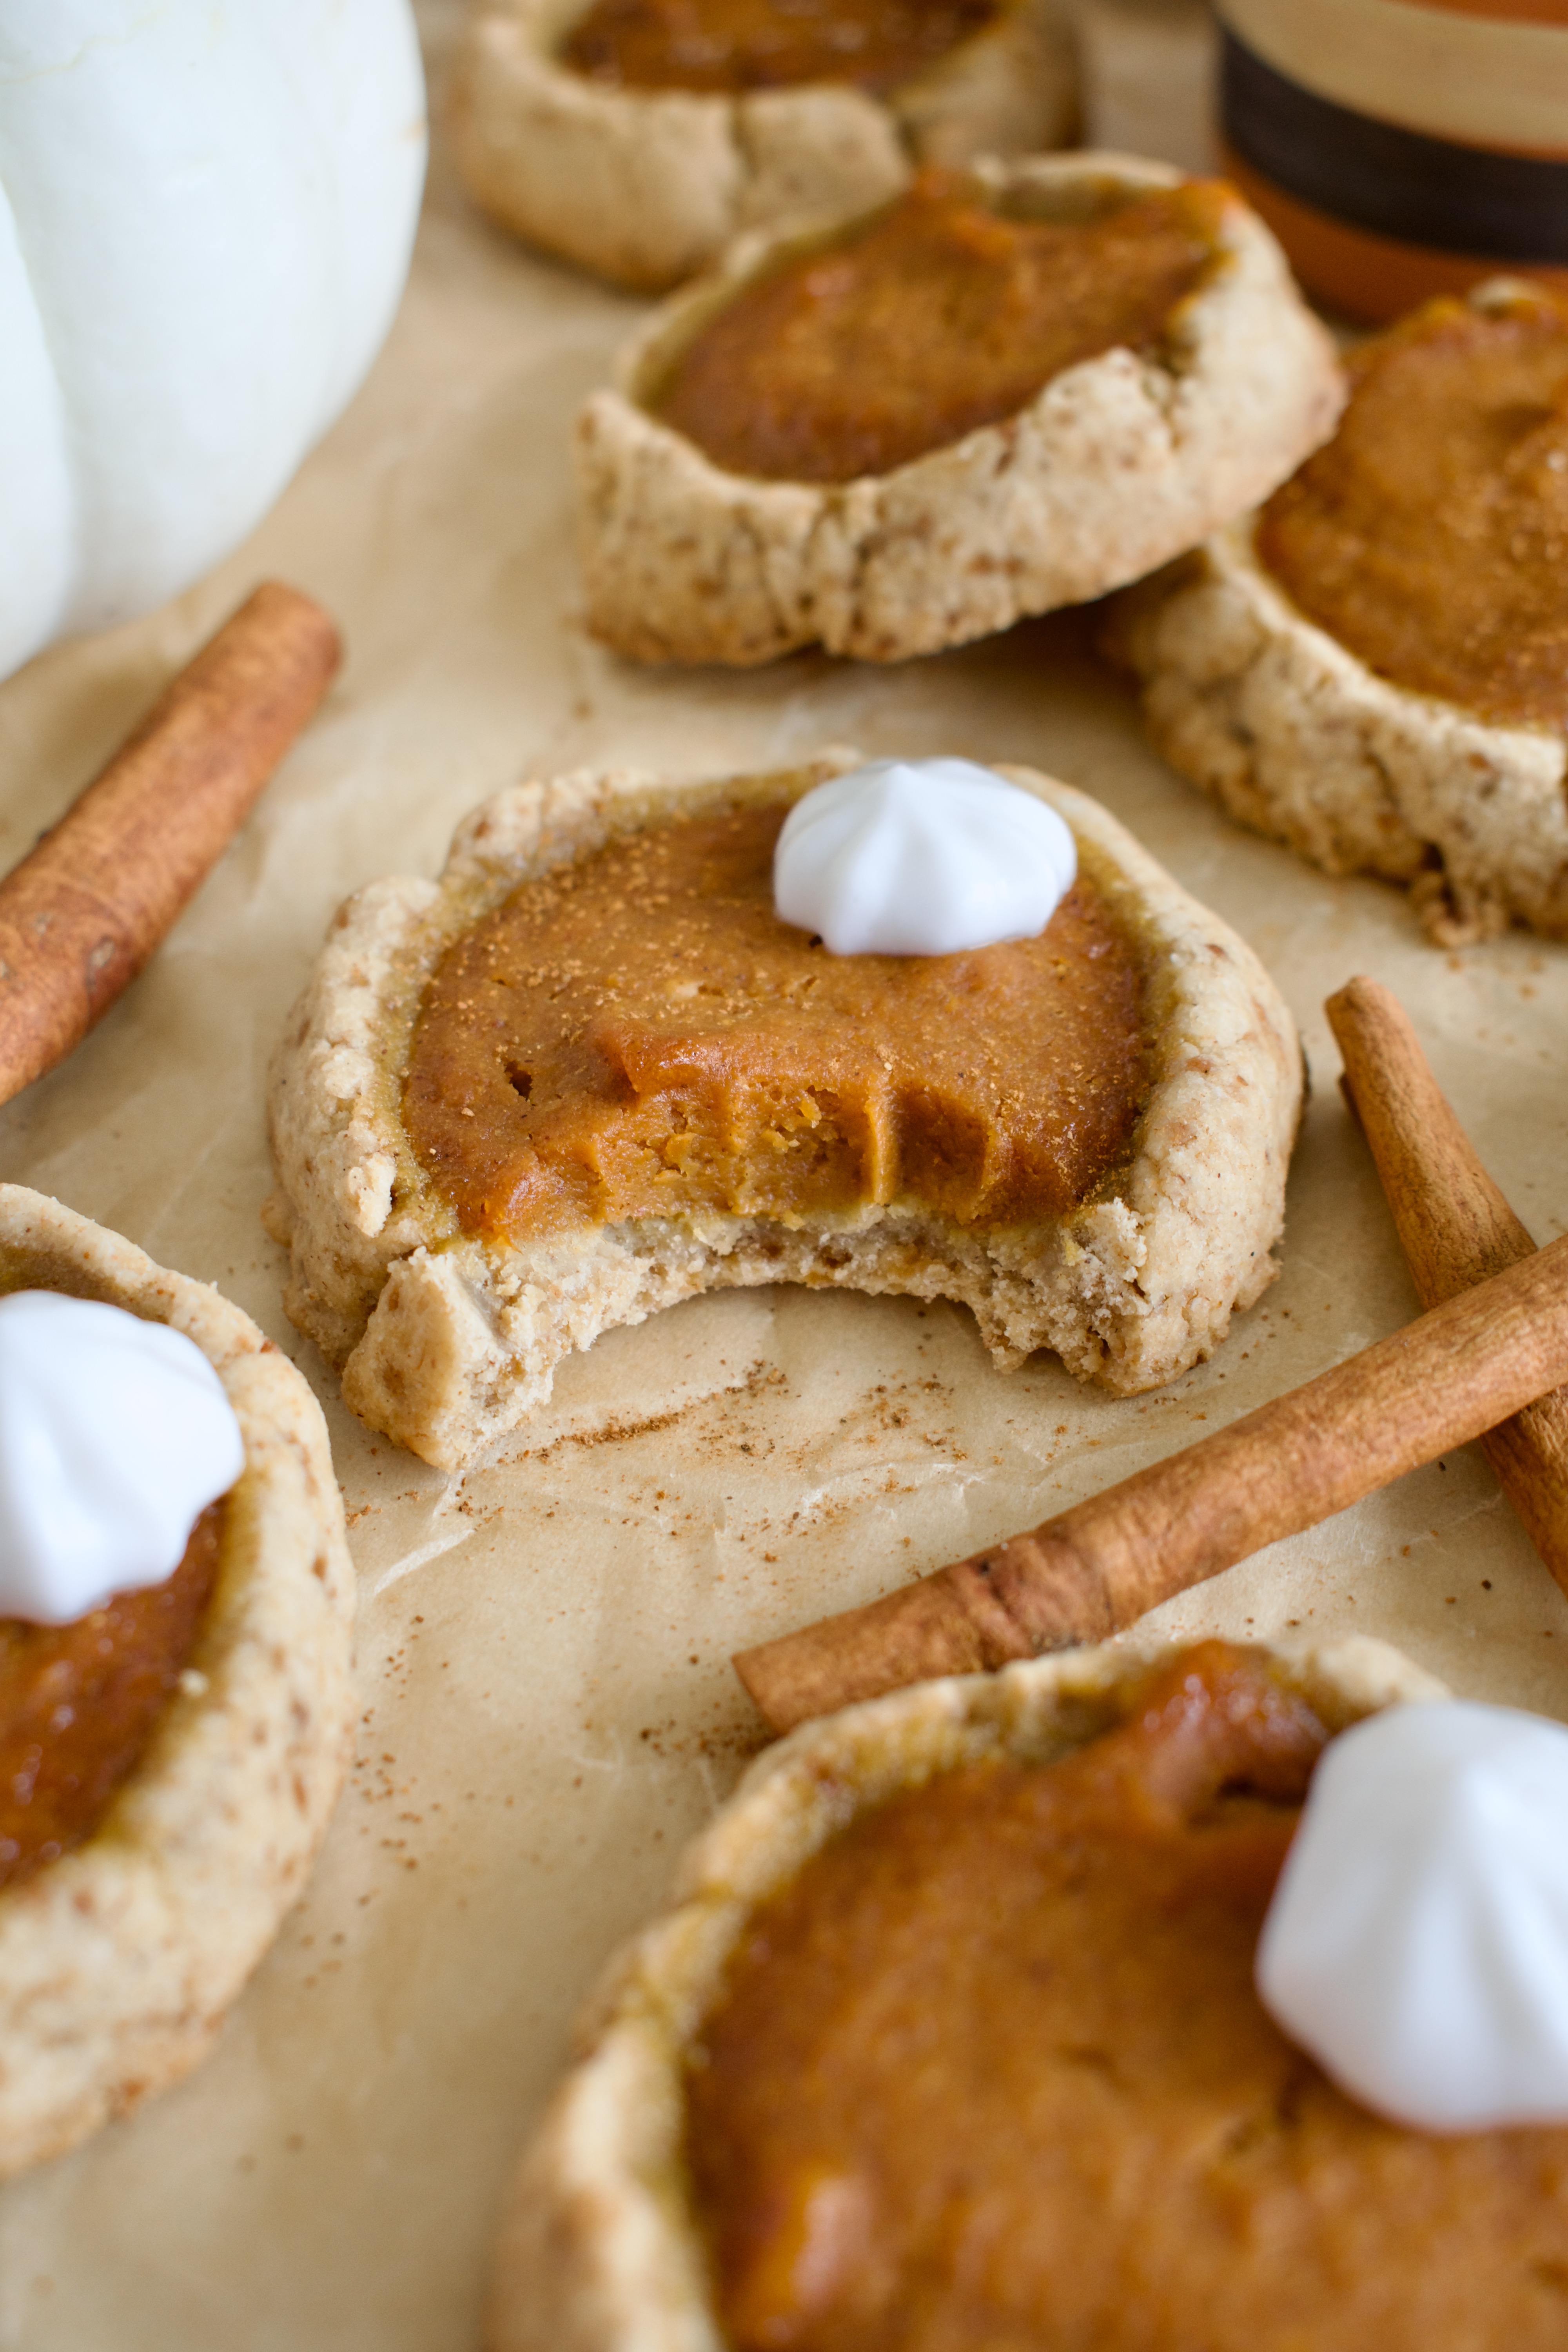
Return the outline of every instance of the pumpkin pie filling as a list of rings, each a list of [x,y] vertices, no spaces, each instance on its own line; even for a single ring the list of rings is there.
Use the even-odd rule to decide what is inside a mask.
[[[1426,2352],[1432,2345],[1555,2347],[1568,2323],[1568,2130],[1536,2128],[1436,2138],[1387,2124],[1350,2100],[1271,2023],[1252,1990],[1257,1938],[1325,1729],[1256,1654],[1210,1642],[1164,1667],[1131,1696],[1122,1723],[1052,1765],[985,1762],[959,1769],[857,1818],[752,1916],[693,2048],[687,2081],[686,2157],[726,2342],[737,2352],[1175,2351],[1201,2340],[1205,2352]]]
[[[569,32],[559,54],[564,65],[591,79],[615,87],[723,93],[821,82],[850,82],[877,93],[910,79],[989,24],[996,14],[995,0],[595,0]]]
[[[220,1560],[225,1505],[221,1499],[202,1511],[174,1574],[157,1585],[117,1595],[102,1607],[63,1627],[0,1619],[0,1887],[14,1885],[87,1840],[100,1824],[116,1791],[140,1760],[195,1644]]]
[[[1014,217],[995,209],[966,174],[928,168],[898,202],[830,242],[788,258],[744,284],[677,355],[649,403],[652,412],[730,472],[765,478],[835,483],[886,472],[1017,413],[1059,372],[1121,346],[1146,352],[1170,335],[1177,310],[1214,272],[1226,191],[1216,183],[1196,182],[1117,202],[1089,220],[1051,221]]]
[[[837,956],[774,914],[771,863],[786,803],[680,817],[613,840],[594,855],[525,884],[449,947],[430,980],[411,1041],[403,1112],[413,1150],[468,1233],[521,1238],[642,1217],[700,1217],[705,1211],[799,1221],[907,1197],[967,1224],[1007,1224],[1058,1215],[1087,1199],[1127,1160],[1150,1082],[1143,957],[1091,876],[1081,876],[1040,936],[946,957]]]
[[[1401,687],[1456,703],[1495,724],[1568,728],[1568,302],[1540,289],[1485,308],[1447,299],[1430,303],[1351,357],[1352,397],[1338,433],[1266,506],[1256,540],[1260,559],[1300,610],[1377,673]]]

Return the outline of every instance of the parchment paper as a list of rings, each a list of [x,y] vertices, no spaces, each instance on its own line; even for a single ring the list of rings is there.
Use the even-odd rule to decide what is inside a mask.
[[[567,2050],[570,2015],[613,1946],[658,1904],[675,1852],[732,1783],[757,1730],[726,1663],[732,1648],[879,1592],[1107,1483],[1391,1330],[1416,1308],[1367,1159],[1341,1101],[1321,999],[1356,971],[1386,980],[1412,1009],[1442,1081],[1538,1240],[1564,1229],[1568,955],[1521,935],[1458,956],[1426,945],[1402,896],[1373,883],[1332,883],[1223,820],[1145,750],[1124,689],[1094,664],[1081,618],[1031,625],[974,649],[888,672],[804,657],[753,675],[648,675],[616,667],[578,628],[563,446],[566,423],[637,310],[508,245],[468,215],[438,163],[412,286],[389,348],[358,402],[250,546],[184,603],[146,624],[47,655],[0,690],[0,857],[8,865],[95,769],[174,668],[258,576],[276,572],[318,593],[344,621],[352,654],[342,683],[147,975],[67,1066],[0,1114],[0,1174],[43,1187],[236,1298],[303,1365],[328,1410],[362,1582],[363,1720],[354,1776],[311,1888],[198,2075],[76,2156],[0,2192],[0,2347],[32,2352],[467,2352],[475,2343],[489,2237],[504,2173]],[[698,1301],[599,1345],[562,1376],[556,1406],[505,1458],[455,1484],[363,1433],[279,1309],[279,1255],[263,1239],[263,1072],[270,1045],[339,897],[384,870],[433,871],[459,814],[521,772],[626,760],[689,773],[781,762],[830,741],[1036,761],[1094,793],[1263,953],[1304,1028],[1316,1087],[1292,1178],[1284,1276],[1211,1364],[1153,1397],[1121,1402],[1082,1391],[1049,1360],[999,1377],[958,1309],[779,1290]],[[1171,1629],[1376,1631],[1464,1690],[1568,1715],[1568,1614],[1474,1452],[1459,1455],[1169,1607]],[[432,8],[426,20],[438,64],[449,17]]]

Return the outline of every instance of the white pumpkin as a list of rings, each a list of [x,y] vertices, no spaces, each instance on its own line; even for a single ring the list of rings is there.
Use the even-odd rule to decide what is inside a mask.
[[[357,386],[386,333],[405,279],[424,176],[426,133],[422,68],[408,0],[0,0],[0,677],[58,635],[121,622],[181,591],[249,532]]]

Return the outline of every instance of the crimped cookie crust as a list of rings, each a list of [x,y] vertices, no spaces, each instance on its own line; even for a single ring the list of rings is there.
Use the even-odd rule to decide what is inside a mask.
[[[592,394],[576,419],[574,454],[588,625],[614,650],[637,661],[757,665],[811,643],[872,661],[903,660],[1005,628],[1023,615],[1091,599],[1152,572],[1268,495],[1331,432],[1342,402],[1342,374],[1326,332],[1303,305],[1268,230],[1236,198],[1224,210],[1217,270],[1175,313],[1168,353],[1157,359],[1118,348],[1060,372],[1017,414],[882,475],[830,486],[753,479],[724,471],[646,406],[674,355],[753,274],[812,239],[778,234],[740,240],[715,273],[664,306],[621,354],[615,388]],[[1109,154],[978,163],[975,179],[1006,209],[1026,218],[1079,219],[1111,198],[1178,184],[1182,175],[1162,165]]]
[[[683,811],[793,798],[858,761],[846,751],[790,773],[686,786],[626,774],[584,773],[521,785],[481,806],[458,831],[439,885],[398,878],[374,883],[342,908],[274,1058],[269,1107],[280,1188],[269,1208],[270,1229],[292,1248],[287,1311],[342,1370],[345,1399],[362,1418],[439,1466],[457,1466],[546,1401],[559,1360],[599,1334],[705,1289],[786,1280],[957,1300],[972,1307],[994,1362],[1010,1369],[1040,1345],[1056,1349],[1074,1373],[1125,1394],[1155,1385],[1208,1354],[1271,1279],[1302,1081],[1296,1034],[1278,992],[1246,943],[1184,894],[1096,802],[1030,769],[1000,771],[1052,803],[1073,828],[1084,863],[1150,958],[1155,1081],[1129,1164],[1102,1193],[1058,1222],[973,1231],[908,1199],[794,1226],[763,1217],[647,1218],[517,1244],[465,1235],[412,1155],[401,1119],[402,1078],[421,992],[448,940],[525,880],[617,835]]]
[[[1421,919],[1438,945],[1458,946],[1518,923],[1559,940],[1568,935],[1568,744],[1554,729],[1500,726],[1379,677],[1334,637],[1307,619],[1257,560],[1251,518],[1216,535],[1191,559],[1128,593],[1108,625],[1107,648],[1140,678],[1144,721],[1161,754],[1245,824],[1284,844],[1331,875],[1366,872],[1409,887]]]
[[[736,234],[791,218],[845,218],[898,193],[915,162],[961,163],[982,152],[1009,154],[1052,147],[1071,133],[1076,100],[1068,32],[1058,0],[1010,0],[991,26],[884,100],[847,84],[822,83],[726,95],[606,87],[563,66],[555,53],[585,0],[491,0],[474,16],[461,52],[450,113],[455,152],[470,193],[503,225],[526,239],[631,289],[661,293],[710,263]]]
[[[933,1681],[803,1727],[762,1757],[680,1865],[672,1909],[616,1958],[579,2030],[579,2060],[552,2099],[508,2197],[495,2264],[489,2341],[500,2352],[723,2352],[683,2172],[683,2060],[752,1913],[857,1814],[948,1771],[991,1758],[1046,1764],[1073,1750],[1121,1718],[1123,1695],[1173,1648],[1132,1641],[1020,1664],[994,1675]],[[1288,1681],[1332,1732],[1389,1704],[1446,1696],[1444,1687],[1384,1643],[1358,1636],[1328,1646],[1273,1648]]]
[[[218,1574],[183,1685],[165,1708],[145,1753],[87,1843],[0,1895],[0,2178],[58,2155],[195,2066],[302,1887],[342,1781],[352,1716],[353,1574],[322,1415],[304,1380],[242,1312],[207,1286],[160,1267],[135,1246],[39,1193],[9,1184],[0,1188],[0,1286],[46,1288],[105,1301],[185,1333],[216,1367],[242,1427],[247,1465],[228,1501]]]

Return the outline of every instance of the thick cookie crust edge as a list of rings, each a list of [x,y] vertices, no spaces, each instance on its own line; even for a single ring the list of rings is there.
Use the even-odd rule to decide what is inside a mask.
[[[751,276],[808,237],[777,233],[740,240],[715,273],[663,305],[621,353],[615,387],[591,394],[575,420],[574,452],[588,626],[616,653],[641,662],[754,666],[819,640],[828,651],[886,663],[931,652],[1004,629],[1022,616],[1093,599],[1157,569],[1268,495],[1332,432],[1343,402],[1343,383],[1330,337],[1304,305],[1272,235],[1237,197],[1223,215],[1221,266],[1211,282],[1179,309],[1169,359],[1141,358],[1121,347],[1059,373],[1017,414],[887,473],[837,486],[769,481],[729,474],[644,405],[676,353]],[[975,176],[1022,215],[1070,218],[1115,192],[1134,194],[1179,184],[1182,173],[1136,158],[1093,154],[976,163]]]
[[[195,1678],[168,1702],[147,1751],[86,1843],[0,1895],[0,2179],[60,2154],[194,2067],[300,1891],[342,1782],[352,1717],[353,1573],[322,1414],[303,1379],[248,1318],[206,1286],[161,1267],[130,1243],[35,1191],[0,1185],[0,1282],[99,1298],[186,1333],[215,1365],[242,1426],[247,1465],[232,1495],[216,1585],[190,1664]]]
[[[752,1913],[856,1814],[959,1766],[995,1756],[1029,1763],[1055,1760],[1119,1719],[1121,1692],[1161,1659],[1185,1646],[1132,1640],[1014,1665],[995,1675],[935,1680],[805,1726],[763,1754],[679,1865],[672,1908],[615,1958],[578,2032],[579,2059],[553,2096],[507,2197],[494,2268],[488,2336],[492,2352],[726,2352],[710,2302],[702,2249],[689,2213],[681,2162],[682,2060]],[[1446,1688],[1382,1641],[1354,1636],[1331,1645],[1266,1647],[1333,1732],[1387,1705],[1447,1696]]]
[[[1143,718],[1156,749],[1241,823],[1285,845],[1331,876],[1364,872],[1406,886],[1433,941],[1452,948],[1521,923],[1550,938],[1568,938],[1568,741],[1549,729],[1505,728],[1380,678],[1341,643],[1304,616],[1257,559],[1253,516],[1215,536],[1188,561],[1128,592],[1107,622],[1106,650],[1140,678]]]
[[[1283,1001],[1250,948],[1180,888],[1099,803],[1036,771],[1005,765],[1000,772],[1049,801],[1070,824],[1096,878],[1120,898],[1153,954],[1157,1077],[1131,1162],[1114,1192],[1058,1223],[976,1233],[900,1203],[792,1228],[767,1219],[644,1220],[517,1246],[465,1237],[414,1160],[400,1121],[401,1076],[419,994],[447,940],[531,874],[679,809],[795,795],[858,761],[846,751],[791,773],[690,785],[592,772],[519,785],[477,809],[458,832],[440,885],[395,878],[372,885],[342,908],[274,1057],[268,1101],[280,1190],[269,1205],[269,1229],[292,1247],[287,1312],[343,1370],[345,1400],[363,1419],[440,1467],[457,1467],[548,1399],[556,1363],[599,1335],[705,1289],[787,1280],[957,1300],[972,1307],[994,1360],[1005,1370],[1048,1345],[1078,1376],[1126,1394],[1156,1385],[1213,1352],[1237,1308],[1250,1306],[1271,1280],[1302,1087],[1300,1045]]]
[[[994,24],[883,100],[847,85],[825,83],[729,95],[607,89],[558,64],[554,52],[584,0],[492,0],[473,17],[460,49],[449,114],[454,153],[471,194],[491,215],[520,236],[632,290],[661,293],[709,265],[738,233],[790,218],[843,218],[896,194],[916,161],[958,164],[981,152],[1020,153],[1058,145],[1072,130],[1077,98],[1069,34],[1057,0],[1011,0]]]

